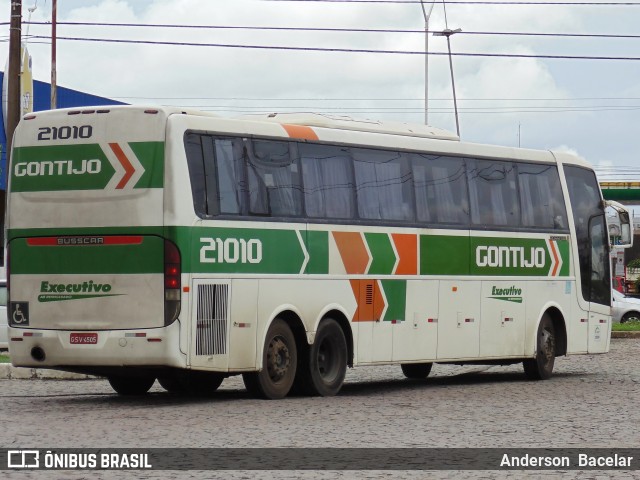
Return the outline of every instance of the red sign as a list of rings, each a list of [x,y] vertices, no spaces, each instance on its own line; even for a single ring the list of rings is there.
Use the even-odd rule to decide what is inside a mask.
[[[70,333],[70,344],[97,344],[98,340],[98,333]]]

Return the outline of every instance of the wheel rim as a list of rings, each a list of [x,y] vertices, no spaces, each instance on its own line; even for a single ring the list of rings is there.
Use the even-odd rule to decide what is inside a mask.
[[[321,378],[326,382],[330,382],[335,379],[338,374],[338,361],[336,357],[336,350],[330,339],[326,338],[321,341],[318,349],[318,353],[316,359],[318,372]]]
[[[544,365],[547,366],[554,360],[555,354],[555,340],[552,332],[545,328],[541,331],[540,346],[540,352],[544,362]]]
[[[287,344],[283,337],[277,336],[272,339],[269,345],[267,360],[267,369],[271,380],[276,383],[282,380],[286,375],[291,363],[290,352]]]

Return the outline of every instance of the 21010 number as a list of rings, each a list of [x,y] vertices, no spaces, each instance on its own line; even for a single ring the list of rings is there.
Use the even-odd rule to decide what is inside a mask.
[[[257,239],[251,239],[247,240],[243,239],[229,238],[224,239],[207,237],[199,239],[203,245],[200,250],[200,263],[213,263],[226,264],[245,263],[256,264],[262,262],[262,242]]]
[[[87,139],[91,137],[93,132],[91,125],[84,125],[82,126],[73,126],[51,127],[44,127],[38,129],[38,141],[56,140],[79,139]]]

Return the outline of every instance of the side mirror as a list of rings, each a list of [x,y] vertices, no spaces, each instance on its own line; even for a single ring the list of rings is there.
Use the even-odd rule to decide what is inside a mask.
[[[617,229],[615,240],[612,244],[617,247],[624,248],[630,248],[633,244],[633,226],[631,220],[631,216],[627,208],[623,205],[614,201],[606,201],[605,205],[612,208],[616,212],[619,223],[619,230]]]

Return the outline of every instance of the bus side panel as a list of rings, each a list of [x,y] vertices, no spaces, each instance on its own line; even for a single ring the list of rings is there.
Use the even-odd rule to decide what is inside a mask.
[[[405,321],[394,326],[393,333],[393,362],[400,362],[423,361],[429,359],[435,360],[437,353],[438,329],[438,316],[439,302],[438,293],[439,281],[435,280],[407,280],[406,307],[407,312]]]

